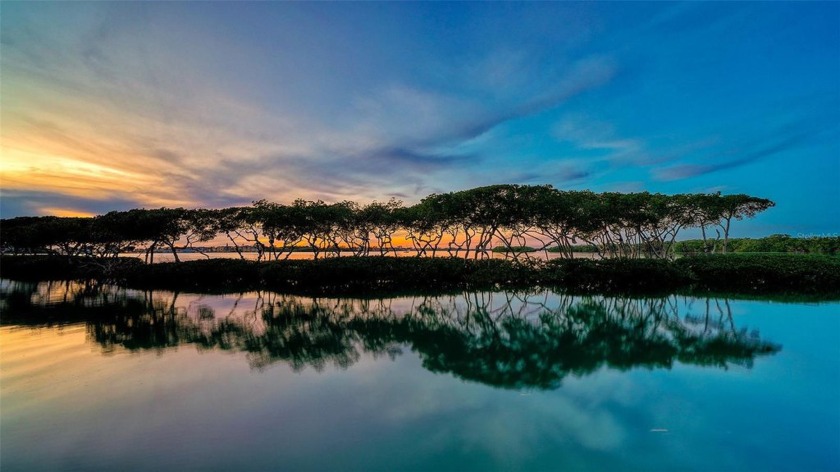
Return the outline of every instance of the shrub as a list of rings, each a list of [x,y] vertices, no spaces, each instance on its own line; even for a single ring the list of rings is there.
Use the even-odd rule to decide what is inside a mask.
[[[129,285],[141,288],[157,288],[184,289],[214,291],[255,289],[260,286],[259,270],[260,264],[256,262],[236,259],[209,259],[177,263],[173,262],[133,266],[119,273],[119,277]]]
[[[528,288],[540,285],[557,287],[567,291],[613,293],[661,293],[684,289],[749,294],[817,294],[830,297],[840,297],[840,259],[827,256],[774,254],[727,254],[684,257],[673,262],[659,259],[558,259],[550,261],[466,260],[458,258],[372,257],[334,258],[315,260],[291,260],[262,263],[232,259],[218,259],[146,265],[134,258],[100,259],[45,256],[3,256],[0,260],[0,276],[22,280],[97,279],[118,282],[132,287],[224,292],[263,289],[295,293],[326,294],[344,293],[367,294],[418,292],[429,293],[462,290],[513,289]]]
[[[688,284],[692,278],[689,272],[669,261],[658,259],[607,259],[601,260],[579,259],[556,259],[546,262],[544,271],[544,285],[555,285],[577,291],[590,292],[668,292]]]
[[[0,275],[7,277],[13,277],[20,280],[35,280],[39,281],[56,280],[106,278],[118,278],[118,274],[131,270],[143,267],[143,262],[136,258],[107,258],[109,259],[58,256],[1,256],[0,261]]]
[[[804,292],[808,293],[827,292],[840,293],[840,259],[826,256],[783,254],[720,254],[685,257],[675,261],[675,265],[693,273],[697,287],[708,289],[753,293],[772,292]]]

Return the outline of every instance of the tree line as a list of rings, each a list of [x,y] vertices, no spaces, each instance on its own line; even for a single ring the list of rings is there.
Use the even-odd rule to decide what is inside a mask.
[[[398,254],[397,239],[405,240],[419,257],[445,255],[476,259],[488,257],[495,246],[510,249],[506,254],[516,260],[533,256],[514,249],[532,244],[537,250],[559,252],[563,258],[572,258],[575,245],[590,244],[601,257],[628,258],[673,258],[676,236],[686,228],[700,229],[704,252],[728,251],[732,223],[755,215],[775,205],[773,201],[748,195],[625,193],[558,190],[550,186],[494,185],[462,191],[430,195],[410,207],[395,199],[363,205],[350,201],[331,203],[299,199],[288,205],[261,200],[249,206],[218,209],[159,208],[111,212],[91,218],[43,216],[0,219],[0,251],[10,254],[38,254],[114,258],[127,251],[144,249],[147,262],[153,263],[155,252],[170,251],[178,262],[180,250],[202,251],[201,244],[221,238],[244,259],[244,250],[256,251],[258,260],[286,260],[294,251],[305,248],[318,257],[339,257],[344,253],[360,256]]]
[[[796,237],[785,234],[775,234],[760,238],[729,238],[727,253],[788,253],[834,255],[840,254],[840,236],[833,236],[829,234],[822,236],[802,236]],[[687,239],[674,242],[674,252],[678,254],[689,255],[707,252],[717,252],[723,248],[720,240]],[[577,253],[597,253],[599,248],[590,244],[578,244],[573,246],[573,251]],[[494,252],[522,251],[535,252],[535,248],[529,246],[509,248],[499,246],[494,248]],[[548,251],[558,251],[554,247]]]
[[[824,236],[794,237],[784,234],[776,234],[763,238],[733,238],[729,240],[729,251],[739,253],[792,253],[836,255],[840,254],[840,236]],[[702,252],[704,248],[702,240],[684,240],[676,243],[675,250],[679,253],[693,253]]]

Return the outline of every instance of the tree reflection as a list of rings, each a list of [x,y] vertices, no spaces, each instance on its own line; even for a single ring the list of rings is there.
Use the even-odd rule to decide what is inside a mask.
[[[756,356],[775,353],[782,347],[760,339],[758,332],[736,328],[728,300],[671,297],[642,299],[592,296],[585,297],[567,296],[546,291],[523,293],[466,293],[459,295],[372,300],[307,298],[264,292],[222,296],[127,290],[119,287],[70,282],[22,283],[5,281],[0,285],[2,324],[34,326],[85,321],[89,337],[107,352],[117,349],[161,351],[189,343],[205,350],[215,349],[246,353],[250,366],[259,369],[281,361],[298,370],[311,367],[319,371],[329,365],[347,369],[365,353],[392,358],[408,347],[418,354],[427,370],[499,387],[553,389],[568,375],[584,376],[604,367],[622,370],[638,367],[669,368],[676,362],[726,368],[732,364],[751,367]]]

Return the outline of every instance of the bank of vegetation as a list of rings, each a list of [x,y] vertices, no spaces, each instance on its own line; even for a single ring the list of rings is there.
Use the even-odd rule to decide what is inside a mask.
[[[112,282],[131,287],[197,291],[270,290],[287,293],[312,294],[358,294],[437,293],[456,290],[490,290],[550,287],[577,293],[668,293],[676,291],[699,293],[723,292],[734,294],[811,294],[830,299],[840,298],[840,259],[829,256],[773,254],[720,254],[682,257],[676,260],[650,259],[567,259],[518,261],[495,259],[364,257],[260,262],[232,259],[215,259],[173,263],[145,264],[136,258],[117,258],[106,264],[87,258],[70,258],[54,256],[3,256],[0,260],[2,277],[25,280],[93,279]]]
[[[772,201],[745,195],[697,194],[604,193],[561,191],[548,186],[499,185],[430,196],[408,208],[397,201],[365,204],[297,200],[289,205],[259,201],[250,206],[220,209],[136,209],[88,218],[26,217],[0,220],[0,275],[11,278],[112,280],[132,286],[198,290],[263,289],[307,293],[434,291],[548,286],[587,292],[662,292],[682,289],[719,290],[737,293],[795,292],[800,293],[838,293],[840,268],[837,258],[813,256],[724,254],[749,247],[796,248],[789,238],[772,237],[761,240],[730,239],[731,224],[774,206]],[[180,250],[201,250],[200,244],[220,238],[227,241],[242,258],[179,262]],[[418,257],[385,257],[401,250],[394,243],[396,238],[409,242]],[[702,241],[676,242],[679,233],[688,228],[700,229]],[[805,242],[808,252],[832,253],[832,244]],[[176,262],[151,264],[157,251],[170,250]],[[601,256],[595,260],[574,259],[581,245]],[[290,260],[289,256],[300,249],[314,252],[313,260]],[[131,249],[145,251],[145,259],[120,257]],[[558,251],[560,257],[547,261],[534,253]],[[245,260],[245,250],[257,251],[256,261]],[[505,253],[505,260],[492,260],[491,252]],[[675,259],[676,252],[703,254]]]
[[[728,251],[736,253],[783,253],[806,254],[840,255],[840,236],[824,236],[794,237],[783,234],[777,234],[762,238],[731,238],[728,243]],[[703,240],[694,239],[675,242],[674,252],[684,254],[692,254],[701,253],[707,250]],[[712,250],[716,249],[713,244]]]
[[[805,254],[840,255],[840,236],[819,236],[795,237],[784,234],[777,234],[766,237],[760,238],[729,238],[727,252],[736,253],[784,253]],[[673,242],[672,254],[711,254],[724,252],[720,239],[689,239]],[[598,246],[588,244],[578,244],[571,247],[574,253],[599,253]],[[560,252],[560,248],[549,248],[549,252]],[[534,247],[523,249],[537,251]]]

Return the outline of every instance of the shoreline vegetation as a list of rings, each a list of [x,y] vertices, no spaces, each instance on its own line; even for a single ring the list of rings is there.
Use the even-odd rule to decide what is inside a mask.
[[[115,258],[104,261],[81,257],[35,256],[0,256],[0,272],[3,278],[18,280],[94,280],[140,289],[160,289],[207,292],[262,290],[305,295],[343,295],[376,296],[425,293],[442,293],[466,290],[526,290],[538,287],[554,288],[570,293],[634,294],[663,294],[676,292],[690,294],[726,293],[731,295],[786,296],[825,300],[840,300],[840,259],[828,256],[789,254],[719,254],[687,256],[675,260],[649,259],[567,259],[518,261],[501,259],[354,257],[260,262],[235,259],[215,259],[166,263],[146,264],[135,258]]]
[[[776,234],[760,238],[731,238],[728,242],[728,253],[781,253],[804,254],[840,255],[840,236],[819,236],[795,237],[785,234]],[[674,241],[673,246],[673,254],[690,255],[706,253],[708,248],[707,241],[700,239],[688,239],[690,240]],[[574,253],[598,253],[598,247],[591,245],[574,245],[572,248]],[[548,252],[557,252],[556,248],[549,248]]]
[[[730,238],[729,243],[728,253],[748,253],[753,254],[764,253],[817,254],[835,256],[840,254],[840,236],[808,237],[795,237],[784,234],[776,234],[767,237],[759,238]],[[706,243],[700,238],[680,241],[674,241],[671,253],[677,255],[693,255],[705,253]],[[540,249],[530,246],[518,246],[509,248],[502,246],[493,247],[493,253],[506,253],[510,252],[531,253],[540,251]],[[598,246],[582,244],[570,246],[573,253],[585,253],[598,254]],[[546,249],[550,253],[562,252],[562,248],[550,247]]]
[[[132,287],[202,290],[235,290],[264,289],[294,293],[380,293],[556,287],[573,292],[630,293],[710,290],[747,294],[817,294],[830,297],[840,295],[840,259],[836,259],[840,238],[791,238],[780,234],[756,240],[731,238],[732,222],[751,217],[776,205],[770,200],[744,195],[699,194],[601,193],[557,190],[550,186],[496,185],[442,194],[433,194],[408,207],[396,200],[363,206],[349,201],[330,203],[297,199],[290,206],[261,200],[251,206],[216,209],[137,209],[90,217],[22,217],[0,220],[0,276],[36,280],[79,279],[112,281]],[[211,259],[206,246],[221,240],[239,256],[235,259]],[[677,241],[679,233],[691,228],[703,235],[701,240]],[[181,261],[179,254],[200,252],[206,260]],[[170,251],[175,262],[155,262],[155,253]],[[293,252],[313,252],[311,261],[291,258]],[[575,252],[594,252],[595,258],[575,258]],[[813,254],[763,254],[756,250]],[[127,253],[142,253],[145,257],[122,257]],[[407,250],[415,257],[394,257]],[[257,257],[245,257],[245,252],[257,252]]]

